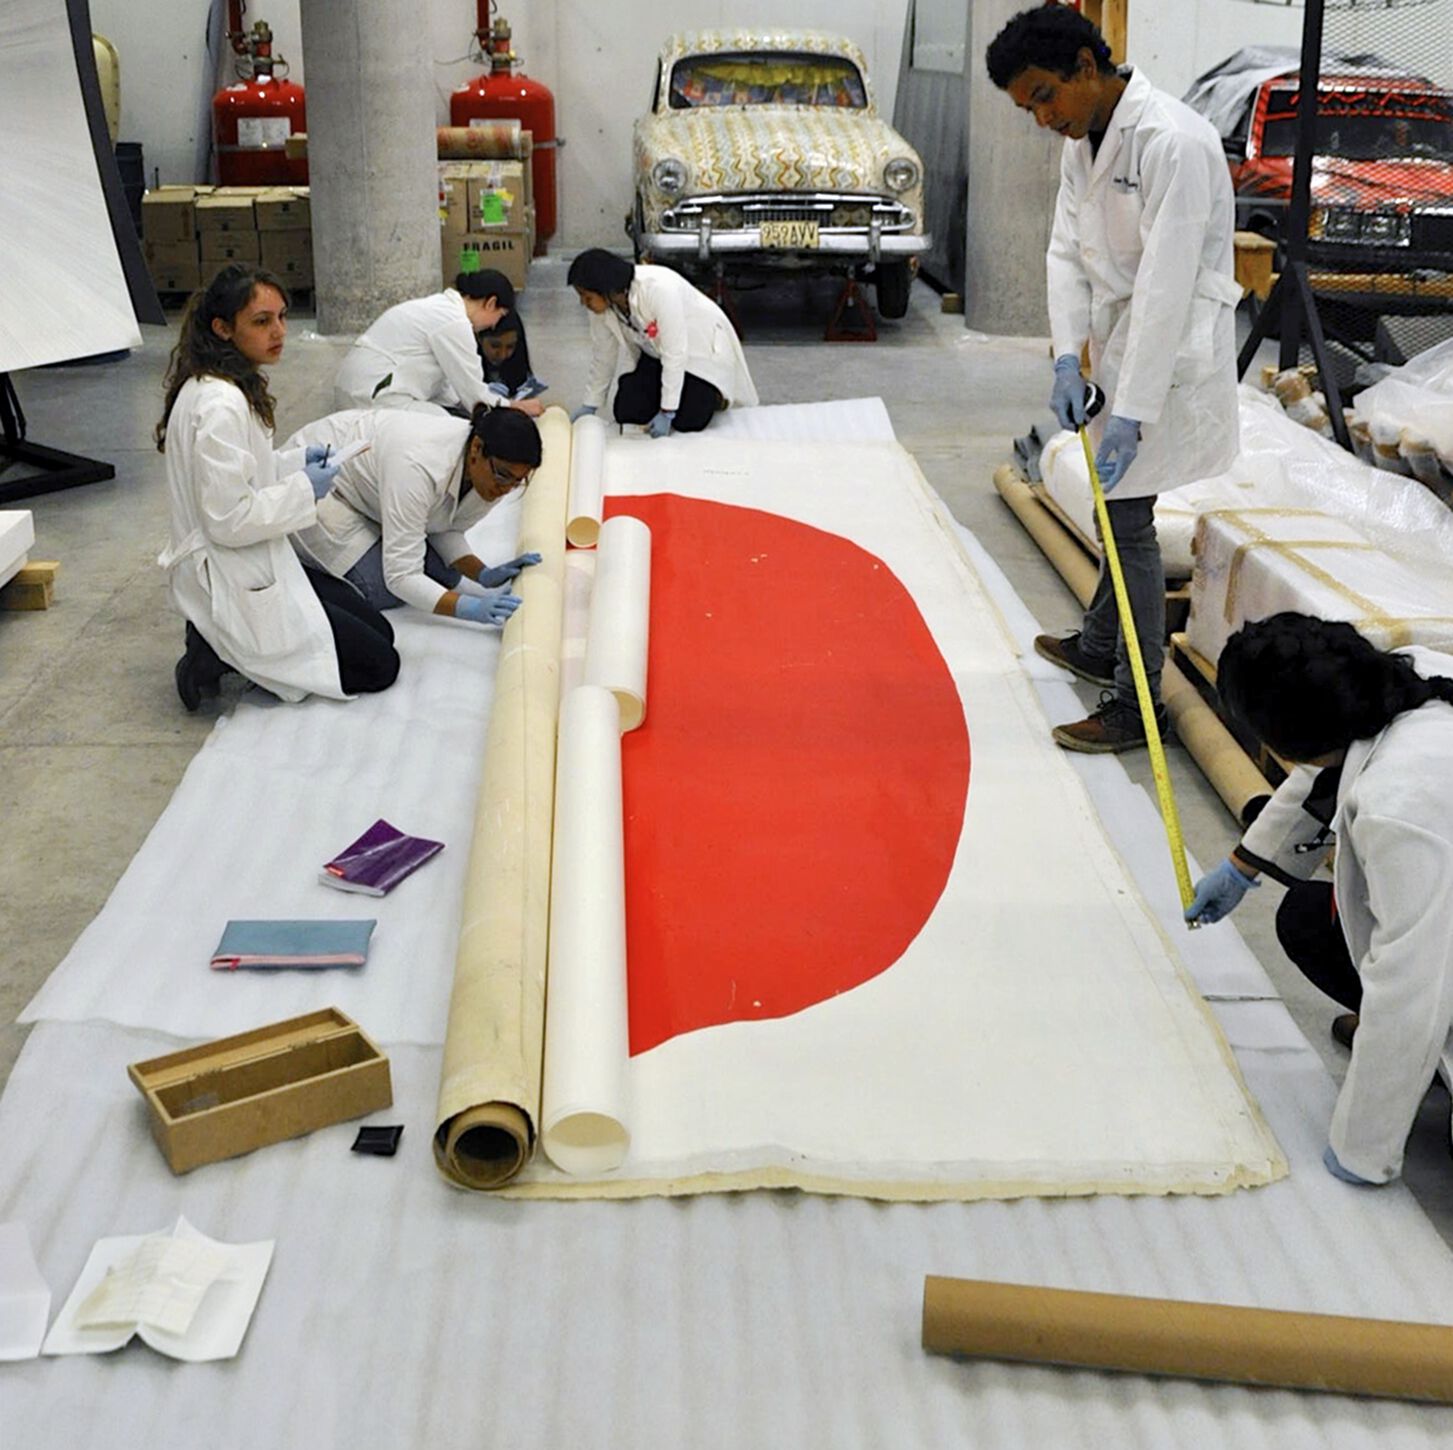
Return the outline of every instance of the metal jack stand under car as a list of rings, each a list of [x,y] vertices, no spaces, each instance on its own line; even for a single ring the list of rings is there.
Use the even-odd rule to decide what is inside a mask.
[[[829,342],[875,342],[878,336],[874,311],[858,278],[856,271],[849,271],[842,290],[835,304],[824,334],[824,339]]]

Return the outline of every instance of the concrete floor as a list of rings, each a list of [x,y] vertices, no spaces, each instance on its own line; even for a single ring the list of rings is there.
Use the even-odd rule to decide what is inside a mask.
[[[31,558],[61,561],[54,607],[44,613],[0,613],[0,790],[8,849],[0,858],[0,1080],[6,1079],[25,1035],[12,1020],[98,910],[167,802],[190,759],[235,693],[189,717],[176,700],[171,675],[182,637],[155,560],[168,532],[164,463],[151,441],[174,325],[144,328],[144,346],[119,362],[21,373],[14,378],[34,441],[113,461],[115,480],[23,502],[34,513],[37,542]],[[953,512],[986,546],[1042,626],[1053,632],[1076,627],[1080,613],[1071,594],[997,496],[990,475],[1033,421],[1047,428],[1048,350],[1046,339],[982,338],[939,310],[937,296],[920,284],[904,321],[881,324],[876,344],[825,344],[820,338],[835,292],[831,283],[789,281],[740,295],[750,365],[764,403],[879,395],[885,400],[898,435]],[[536,373],[553,384],[547,400],[576,405],[587,374],[586,323],[557,258],[536,265],[522,303]],[[284,359],[272,374],[279,438],[330,409],[332,377],[348,341],[317,336],[310,313],[295,313]],[[1281,892],[1273,885],[1249,895],[1235,920],[1329,1068],[1340,1079],[1347,1055],[1327,1037],[1334,1007],[1291,968],[1276,945],[1270,921]],[[1449,1242],[1453,1244],[1453,1167],[1449,1161],[1448,1099],[1439,1087],[1429,1094],[1410,1148],[1407,1179]],[[1186,753],[1173,747],[1168,758],[1189,848],[1202,863],[1212,864],[1236,842],[1236,826]],[[1144,755],[1126,758],[1131,775],[1153,791]],[[116,962],[117,972],[145,972],[146,962]]]

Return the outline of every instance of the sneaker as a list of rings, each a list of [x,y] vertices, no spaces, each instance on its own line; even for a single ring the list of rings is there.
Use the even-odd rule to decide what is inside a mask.
[[[1053,728],[1052,737],[1061,747],[1083,753],[1118,753],[1145,746],[1146,738],[1138,707],[1124,705],[1114,695],[1106,694],[1094,712],[1084,720]],[[1168,723],[1164,706],[1156,706],[1157,731],[1163,739]]]
[[[185,628],[186,650],[174,668],[174,679],[178,695],[186,710],[191,713],[198,709],[203,698],[218,695],[221,678],[229,669],[189,621]]]
[[[1079,646],[1081,636],[1078,631],[1062,639],[1047,635],[1036,636],[1033,646],[1037,654],[1088,682],[1108,688],[1113,685],[1115,662],[1113,657],[1096,657],[1088,654]]]
[[[1348,1012],[1338,1015],[1332,1022],[1330,1032],[1333,1040],[1343,1047],[1350,1049],[1359,1024],[1359,1017],[1357,1013]]]

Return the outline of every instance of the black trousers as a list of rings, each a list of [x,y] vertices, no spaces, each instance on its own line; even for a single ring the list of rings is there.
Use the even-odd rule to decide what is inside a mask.
[[[324,572],[305,566],[305,573],[324,609],[333,637],[339,665],[340,682],[346,694],[374,693],[385,690],[396,681],[400,667],[400,658],[393,645],[394,635],[388,620],[367,601],[357,588]]]
[[[621,424],[647,424],[661,411],[661,390],[662,368],[658,360],[642,353],[635,369],[619,378],[613,407],[615,420]],[[722,396],[715,387],[693,374],[686,373],[673,426],[674,432],[689,433],[703,430],[719,410]]]
[[[1296,883],[1289,888],[1278,909],[1275,923],[1278,939],[1290,959],[1313,985],[1350,1011],[1359,1012],[1362,998],[1362,984],[1351,958],[1336,911],[1331,883],[1322,881]]]

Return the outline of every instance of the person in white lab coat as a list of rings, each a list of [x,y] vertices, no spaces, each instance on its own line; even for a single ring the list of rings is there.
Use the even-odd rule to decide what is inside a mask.
[[[515,305],[515,291],[507,278],[494,270],[458,274],[452,287],[437,294],[400,303],[384,312],[352,345],[335,379],[335,410],[375,407],[404,409],[440,414],[459,407],[467,413],[477,405],[514,407],[536,416],[544,406],[532,400],[509,401],[487,387],[475,335],[496,325]]]
[[[1291,959],[1312,982],[1349,1011],[1333,1022],[1333,1037],[1351,1047],[1351,1060],[1332,1118],[1325,1164],[1338,1178],[1378,1185],[1398,1177],[1415,1115],[1435,1071],[1453,1068],[1453,685],[1453,656],[1417,647],[1390,652],[1379,651],[1350,625],[1285,612],[1247,626],[1231,637],[1218,663],[1218,689],[1227,708],[1280,756],[1298,763],[1229,856],[1199,882],[1186,919],[1213,923],[1233,911],[1262,872],[1290,887],[1276,915],[1278,936]],[[1335,839],[1333,880],[1312,880]]]
[[[275,455],[272,446],[274,405],[262,367],[281,358],[286,332],[287,293],[276,279],[254,267],[228,266],[188,302],[166,379],[164,409],[154,437],[166,460],[170,505],[170,542],[158,561],[169,573],[172,598],[187,622],[185,652],[175,668],[175,684],[185,708],[194,711],[230,667],[289,702],[314,694],[341,699],[388,688],[400,671],[390,626],[356,591],[321,572],[304,570],[289,541],[289,533],[312,523],[338,469],[322,460],[322,448]]]
[[[1086,386],[1080,370],[1080,352],[1088,342],[1092,375],[1109,397],[1105,413],[1091,425],[1098,444],[1096,462],[1124,572],[1130,604],[1162,731],[1165,714],[1158,701],[1165,637],[1164,574],[1152,518],[1156,493],[1227,469],[1238,451],[1234,309],[1242,294],[1234,279],[1234,198],[1220,138],[1207,121],[1132,69],[1116,70],[1100,31],[1074,9],[1051,4],[1014,16],[986,52],[990,78],[1039,124],[1064,136],[1056,211],[1047,259],[1048,301],[1055,359],[1051,405],[1062,428],[1086,423]],[[1078,634],[1036,639],[1038,653],[1107,691],[1093,715],[1052,732],[1061,747],[1088,752],[1122,751],[1146,744],[1109,573],[1103,568]]]
[[[540,559],[531,552],[491,567],[472,553],[465,533],[501,500],[525,485],[543,455],[538,426],[522,412],[478,406],[470,420],[391,410],[353,410],[336,413],[301,430],[288,443],[323,442],[333,451],[367,446],[343,463],[330,495],[318,506],[316,521],[299,531],[294,541],[301,554],[357,588],[379,610],[406,604],[433,614],[502,626],[521,602],[512,592],[483,596],[459,588],[466,577],[487,591],[500,588]]]
[[[589,249],[573,260],[567,278],[590,315],[592,369],[584,400],[571,419],[597,412],[605,403],[613,381],[617,383],[612,413],[619,424],[644,424],[652,437],[700,431],[727,405],[753,406],[759,401],[736,333],[723,311],[686,278],[666,267],[631,263],[602,249]]]

